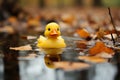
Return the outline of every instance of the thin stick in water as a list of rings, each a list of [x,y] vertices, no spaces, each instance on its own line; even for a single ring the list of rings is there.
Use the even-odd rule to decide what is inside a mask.
[[[117,38],[119,38],[119,35],[114,23],[111,13],[110,7],[108,7],[109,14],[111,19],[111,22],[115,31],[116,35],[117,33]]]

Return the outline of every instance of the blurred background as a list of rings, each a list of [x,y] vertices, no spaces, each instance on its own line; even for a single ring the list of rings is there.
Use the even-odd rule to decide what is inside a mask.
[[[112,58],[107,58],[107,63],[105,59],[105,65],[103,60],[102,64],[97,63],[91,64],[91,61],[85,62],[83,59],[83,62],[79,61],[80,60],[76,57],[83,55],[88,56],[89,54],[89,49],[94,46],[97,41],[98,40],[110,45],[107,46],[113,46],[112,40],[110,35],[110,33],[116,34],[113,27],[108,11],[108,7],[110,7],[114,23],[120,34],[120,0],[0,0],[0,80],[120,80],[120,75],[119,77],[120,71],[120,54],[117,54],[118,61],[115,56],[112,55]],[[53,68],[53,62],[55,61],[62,62],[62,59],[60,61],[61,56],[59,57],[60,56],[55,57],[43,55],[43,54],[36,46],[36,42],[39,35],[43,35],[45,26],[50,22],[55,22],[59,24],[61,28],[62,35],[67,43],[67,47],[62,55],[62,57],[64,60],[68,61],[68,64],[64,63],[61,63],[63,68],[67,69],[68,67],[73,70],[70,73],[63,69],[63,72],[60,71],[62,70],[51,68],[51,65]],[[81,65],[81,63],[90,64],[88,65],[91,66],[84,69],[84,64]],[[104,32],[106,32],[110,37],[104,38]],[[73,59],[73,63],[79,62],[77,64],[70,66],[69,67],[69,63],[70,65]],[[50,61],[50,64],[45,63],[45,61]],[[62,67],[58,64],[58,68]],[[64,76],[64,71],[67,76]],[[120,53],[120,49],[119,48],[118,53]],[[97,61],[96,58],[93,60]],[[68,66],[64,66],[64,64],[66,65]],[[77,65],[77,69],[76,71],[76,67]],[[116,35],[115,38],[117,38]],[[80,67],[83,66],[83,68]],[[94,37],[95,34],[95,39]],[[113,60],[108,60],[111,59]],[[107,74],[110,73],[109,75]]]

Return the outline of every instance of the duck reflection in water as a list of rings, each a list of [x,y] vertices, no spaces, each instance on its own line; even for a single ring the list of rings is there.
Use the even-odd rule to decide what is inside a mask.
[[[45,65],[49,68],[55,68],[54,62],[58,62],[62,60],[61,59],[60,54],[55,54],[57,55],[45,55],[44,58]]]

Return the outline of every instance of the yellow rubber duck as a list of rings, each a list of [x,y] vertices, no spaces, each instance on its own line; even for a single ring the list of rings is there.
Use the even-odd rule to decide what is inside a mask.
[[[62,53],[63,50],[61,49],[63,49],[67,46],[66,45],[63,38],[59,35],[61,35],[60,28],[58,24],[54,22],[52,22],[48,24],[47,23],[44,34],[46,36],[44,37],[45,36],[40,36],[37,41],[38,41],[37,46],[38,47],[43,51],[45,52],[43,53],[50,54],[58,54]]]

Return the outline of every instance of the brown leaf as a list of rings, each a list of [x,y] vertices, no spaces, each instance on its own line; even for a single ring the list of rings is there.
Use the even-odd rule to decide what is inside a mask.
[[[84,29],[79,29],[75,32],[77,32],[77,35],[78,33],[81,38],[86,38],[90,37],[90,33],[88,33],[88,31]]]
[[[96,34],[99,39],[104,37],[105,33],[105,32],[103,28],[99,28],[99,30]]]
[[[76,41],[77,48],[86,49],[87,47],[87,41],[83,40],[79,41]]]
[[[0,32],[6,32],[11,34],[15,33],[15,30],[10,26],[5,26],[1,28],[0,27]]]
[[[54,62],[55,68],[63,68],[61,69],[69,71],[72,70],[81,69],[89,67],[90,65],[85,63],[75,62],[70,63],[72,62]]]
[[[94,63],[100,63],[107,62],[107,59],[102,58],[93,56],[79,56],[78,59],[88,61]]]
[[[17,21],[16,17],[12,16],[9,18],[8,17],[8,21],[11,23],[16,22]]]
[[[26,40],[35,39],[38,37],[34,36],[26,36],[24,35],[20,37],[23,39],[28,39]]]
[[[95,55],[103,52],[113,55],[114,53],[114,51],[110,48],[106,46],[105,45],[104,43],[99,41],[100,42],[96,42],[95,46],[93,46],[93,47],[89,49],[89,54],[91,55]]]
[[[10,47],[11,50],[18,50],[22,51],[27,50],[32,50],[32,47],[30,45],[26,45],[24,46],[14,47]]]

